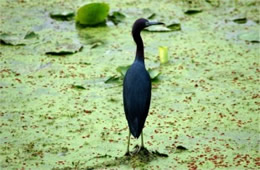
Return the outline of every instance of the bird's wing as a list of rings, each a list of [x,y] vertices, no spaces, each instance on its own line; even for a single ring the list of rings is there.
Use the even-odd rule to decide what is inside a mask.
[[[123,96],[124,100],[124,107],[126,116],[131,133],[136,137],[139,137],[143,127],[149,110],[151,95],[151,83],[149,74],[147,72],[144,67],[142,68],[143,67],[134,66],[129,69],[125,77],[124,82]]]

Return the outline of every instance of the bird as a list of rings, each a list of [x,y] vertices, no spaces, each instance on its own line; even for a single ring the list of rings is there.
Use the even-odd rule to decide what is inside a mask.
[[[152,89],[150,76],[145,66],[144,55],[144,48],[143,41],[141,37],[141,31],[145,28],[154,25],[165,24],[161,22],[153,22],[143,18],[140,18],[135,21],[132,28],[132,37],[136,44],[136,53],[134,61],[126,73],[123,82],[123,98],[124,110],[126,118],[128,123],[129,131],[127,149],[126,155],[130,155],[129,149],[131,133],[137,140],[141,134],[141,149],[144,148],[143,136],[143,132],[142,132],[149,110],[151,98],[151,89]]]

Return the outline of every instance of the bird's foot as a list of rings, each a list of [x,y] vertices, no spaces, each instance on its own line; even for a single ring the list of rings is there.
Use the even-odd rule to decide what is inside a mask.
[[[130,152],[128,151],[127,151],[124,156],[130,156]]]
[[[136,145],[134,148],[134,150],[130,152],[131,151],[127,151],[124,155],[125,156],[131,156],[140,154],[143,155],[149,155],[150,153],[148,149],[143,146]]]
[[[135,149],[131,152],[134,154],[138,153],[140,150],[140,149],[139,145],[137,145],[133,148]]]
[[[149,155],[150,153],[148,149],[143,146],[140,147],[138,152],[145,155]]]

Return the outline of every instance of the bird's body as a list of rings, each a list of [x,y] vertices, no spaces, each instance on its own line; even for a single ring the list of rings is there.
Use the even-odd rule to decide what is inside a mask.
[[[148,114],[150,104],[151,96],[151,82],[149,74],[145,68],[145,67],[144,63],[137,60],[136,60],[129,69],[126,74],[124,81],[123,97],[124,101],[124,108],[126,116],[131,134],[137,139],[140,135],[144,126],[145,121]]]
[[[145,122],[147,116],[149,111],[151,96],[151,82],[149,74],[145,68],[144,55],[144,51],[143,42],[140,33],[144,28],[152,25],[163,24],[158,22],[150,22],[143,18],[136,20],[133,26],[132,31],[132,35],[137,47],[136,50],[136,54],[134,62],[128,70],[124,78],[123,89],[123,96],[124,108],[127,121],[128,121],[129,131],[127,154],[129,154],[130,134],[132,134],[136,138],[138,138],[142,132]],[[141,147],[143,147],[143,135],[141,135],[142,141]]]

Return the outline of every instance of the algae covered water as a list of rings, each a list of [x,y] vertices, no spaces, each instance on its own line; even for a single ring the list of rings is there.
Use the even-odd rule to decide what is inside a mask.
[[[259,147],[259,4],[257,0],[234,1],[166,1],[106,1],[110,8],[110,13],[115,10],[126,16],[114,15],[119,20],[109,20],[106,25],[95,27],[85,27],[75,24],[73,13],[87,2],[81,1],[2,1],[0,7],[0,78],[0,161],[1,169],[125,169],[133,168],[142,169],[260,169]],[[145,45],[146,68],[156,70],[157,79],[153,83],[151,106],[144,130],[144,141],[147,149],[131,157],[125,157],[128,129],[123,109],[121,75],[116,68],[124,68],[132,63],[135,53],[135,45],[131,36],[131,28],[134,21],[141,17],[165,22],[169,27],[142,32]],[[168,63],[160,65],[159,48],[164,47],[168,49]],[[131,139],[131,151],[134,153],[141,140]]]

